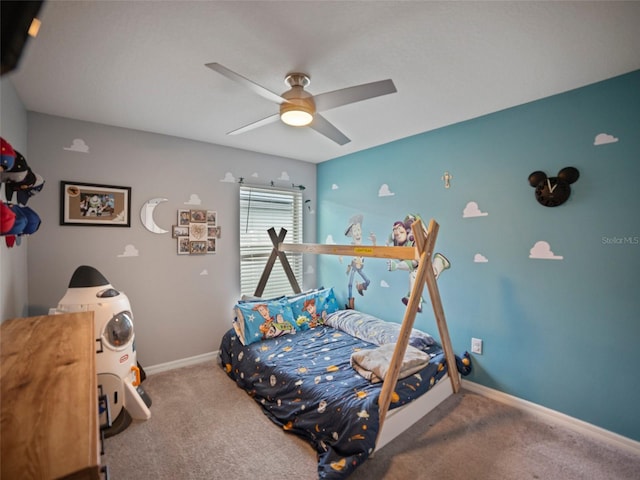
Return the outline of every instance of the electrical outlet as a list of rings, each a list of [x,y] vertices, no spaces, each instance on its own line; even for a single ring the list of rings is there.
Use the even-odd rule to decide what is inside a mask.
[[[475,338],[471,338],[471,349],[472,353],[482,355],[483,343],[482,339]]]

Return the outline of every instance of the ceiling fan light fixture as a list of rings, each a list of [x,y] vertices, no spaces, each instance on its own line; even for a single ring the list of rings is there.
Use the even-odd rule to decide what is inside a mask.
[[[313,116],[315,113],[315,103],[313,100],[312,95],[305,91],[304,87],[310,84],[310,79],[306,74],[300,73],[289,73],[285,79],[285,83],[292,87],[288,91],[283,93],[282,96],[287,101],[280,104],[280,119],[287,125],[300,127],[309,125],[313,120]]]
[[[311,112],[298,106],[288,104],[288,108],[281,108],[280,117],[283,122],[288,125],[293,126],[306,126],[310,124],[313,120],[313,116]]]

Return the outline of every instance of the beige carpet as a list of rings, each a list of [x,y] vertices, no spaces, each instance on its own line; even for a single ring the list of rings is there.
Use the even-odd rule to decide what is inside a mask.
[[[123,432],[106,440],[103,462],[108,465],[111,480],[311,480],[317,478],[315,453],[308,443],[278,428],[261,411],[256,402],[230,380],[214,361],[149,376],[143,385],[153,401],[151,419],[145,422],[135,422]],[[457,480],[509,480],[538,479],[561,480],[636,480],[640,478],[640,457],[626,451],[621,451],[565,428],[543,422],[517,409],[464,390],[449,399],[402,435],[378,452],[350,476],[348,480],[397,480],[420,479]]]

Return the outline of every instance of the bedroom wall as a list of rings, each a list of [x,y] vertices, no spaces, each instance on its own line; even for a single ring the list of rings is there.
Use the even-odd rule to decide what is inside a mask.
[[[350,243],[344,232],[352,215],[363,214],[363,244],[370,244],[369,234],[376,234],[378,245],[388,241],[393,222],[412,212],[438,221],[441,227],[436,249],[446,255],[453,265],[438,280],[455,352],[471,351],[471,336],[484,340],[483,355],[472,355],[474,368],[469,380],[568,415],[635,440],[640,440],[640,417],[634,413],[640,403],[640,385],[637,381],[640,297],[640,227],[638,181],[640,177],[640,70],[600,83],[322,163],[318,167],[318,240],[323,243]],[[357,308],[389,320],[401,321],[404,310],[401,300],[409,288],[408,272],[388,270],[384,260],[365,259],[365,272],[372,282],[362,297],[353,288]],[[538,169],[552,176],[568,165],[581,171],[567,203],[550,209],[537,203],[527,177]],[[335,286],[337,295],[346,302],[348,281],[344,271],[349,260],[323,256],[318,263],[318,284]],[[428,299],[423,312],[417,316],[416,327],[438,334]],[[549,248],[531,251],[539,240],[547,243]],[[445,188],[444,172],[451,174],[450,188]]]
[[[25,238],[20,247],[7,248],[4,237],[0,237],[0,323],[6,319],[26,315],[28,311],[28,277],[27,268],[28,246],[29,241]],[[0,97],[1,101],[0,118],[0,135],[28,159],[27,142],[27,113],[7,75],[0,80]],[[4,184],[0,184],[0,198],[5,199]]]
[[[41,227],[29,240],[29,315],[43,314],[56,305],[65,293],[73,272],[79,265],[90,265],[99,270],[115,288],[124,292],[130,300],[134,317],[138,358],[144,368],[217,351],[221,337],[231,326],[231,309],[239,295],[238,196],[238,179],[243,176],[246,183],[291,187],[292,183],[305,185],[304,198],[315,204],[316,165],[309,163],[172,137],[29,112],[28,117],[29,165],[46,180],[44,189],[28,203],[43,219]],[[131,228],[59,225],[60,180],[132,187]],[[168,230],[177,223],[177,209],[200,208],[217,211],[223,237],[217,241],[217,253],[206,255],[177,255],[177,244],[170,234],[154,234],[145,229],[140,220],[140,209],[146,201],[159,197],[168,199],[156,207],[154,219],[161,228]],[[315,241],[315,214],[306,211],[304,222],[305,241]],[[315,273],[304,277],[305,286],[314,287]]]

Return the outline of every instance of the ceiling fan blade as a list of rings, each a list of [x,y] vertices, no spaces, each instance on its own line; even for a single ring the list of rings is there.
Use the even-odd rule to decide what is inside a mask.
[[[322,111],[372,98],[397,92],[395,85],[391,79],[378,81],[337,90],[312,96],[318,111]]]
[[[331,123],[318,113],[316,112],[313,120],[309,127],[313,129],[332,140],[338,144],[343,145],[350,142],[350,139],[347,137]]]
[[[278,121],[280,118],[279,112],[275,114],[271,115],[262,119],[239,128],[231,131],[226,134],[228,135],[234,135],[243,133],[269,124]]]
[[[218,63],[211,63],[205,64],[205,66],[228,78],[241,84],[250,89],[255,93],[275,103],[280,104],[287,101],[287,100],[256,83],[238,74]]]

